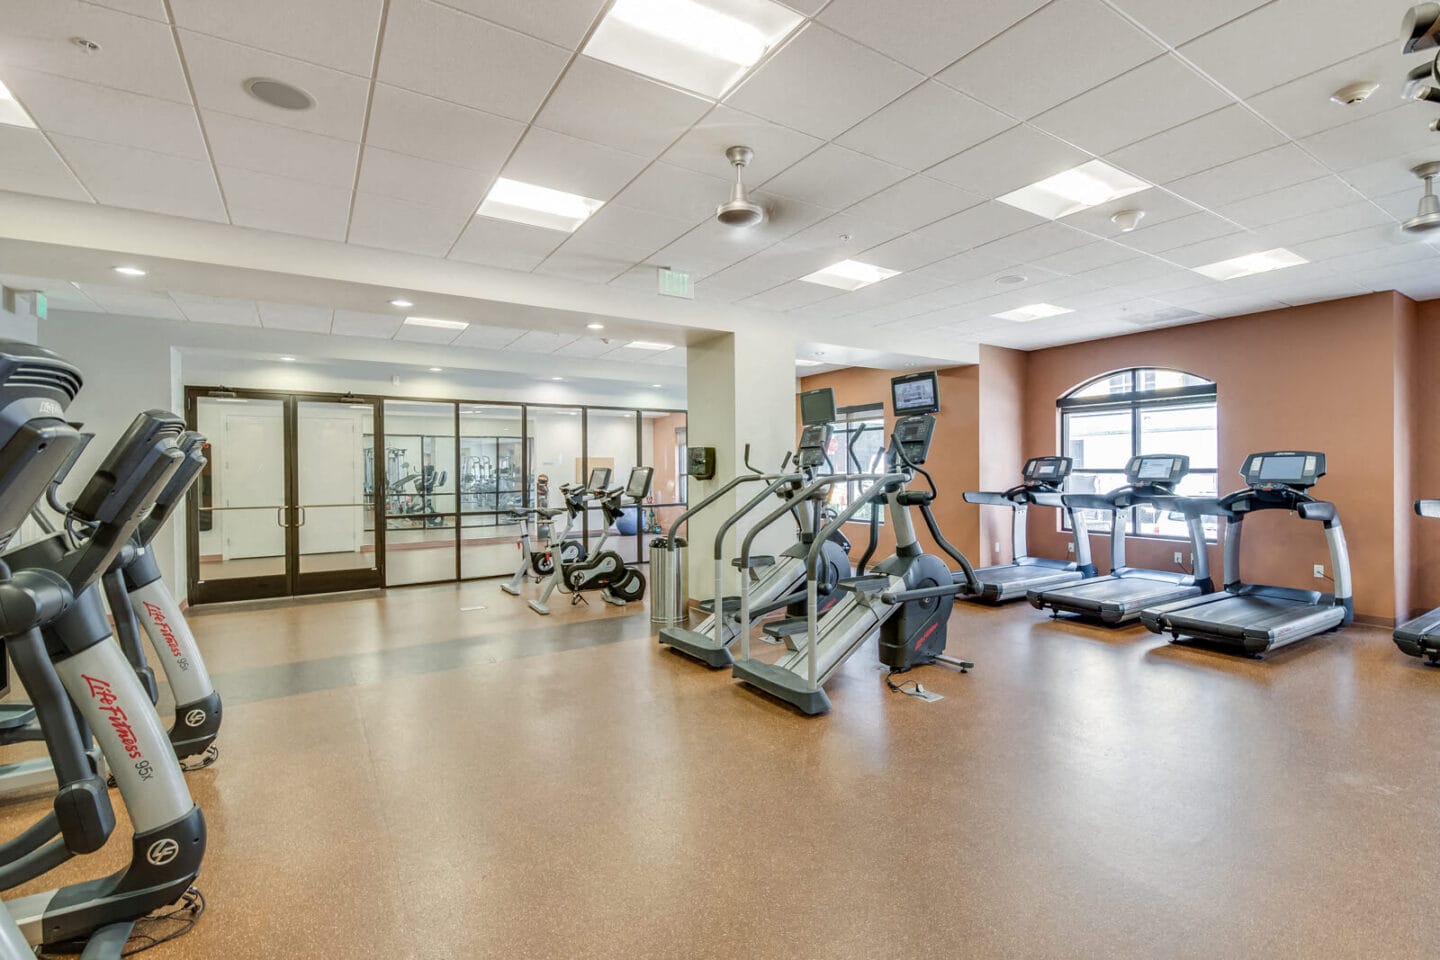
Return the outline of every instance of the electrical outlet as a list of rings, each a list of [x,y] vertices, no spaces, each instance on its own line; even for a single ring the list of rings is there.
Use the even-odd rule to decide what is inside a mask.
[[[1317,579],[1325,579],[1325,570],[1323,564],[1315,564],[1313,567],[1313,576]]]
[[[993,545],[994,553],[998,555],[1000,552],[1000,544],[997,540]]]
[[[1068,544],[1067,545],[1067,554],[1073,555],[1075,551],[1075,547],[1073,542]]]
[[[1181,551],[1176,551],[1173,555],[1173,562],[1178,565],[1183,563],[1183,555]]]

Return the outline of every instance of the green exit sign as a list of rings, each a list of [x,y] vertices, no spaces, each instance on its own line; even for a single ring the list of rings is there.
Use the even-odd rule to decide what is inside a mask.
[[[693,282],[688,274],[663,268],[658,268],[658,293],[661,295],[694,300]]]
[[[34,311],[35,315],[38,319],[46,319],[48,310],[48,297],[43,293],[35,293],[35,307]]]

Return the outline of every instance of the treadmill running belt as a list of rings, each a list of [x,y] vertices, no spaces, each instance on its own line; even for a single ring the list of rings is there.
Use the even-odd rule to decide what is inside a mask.
[[[1235,640],[1251,639],[1277,645],[1325,631],[1339,625],[1343,621],[1344,611],[1341,607],[1315,604],[1280,598],[1255,596],[1231,596],[1165,616],[1164,622],[1169,629],[1183,636]]]
[[[1417,643],[1424,641],[1433,646],[1440,638],[1440,609],[1436,609],[1402,625],[1395,630],[1395,637]]]
[[[1028,591],[1055,587],[1063,584],[1077,582],[1083,579],[1083,574],[1077,570],[1066,570],[1038,564],[1007,564],[976,570],[975,574],[982,586],[982,593],[976,599],[995,601],[1023,597]]]

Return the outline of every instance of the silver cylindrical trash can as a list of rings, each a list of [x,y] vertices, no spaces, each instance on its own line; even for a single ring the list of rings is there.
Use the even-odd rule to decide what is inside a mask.
[[[686,607],[688,600],[688,579],[686,572],[688,553],[685,539],[677,537],[673,540],[661,537],[650,542],[651,622],[662,627],[685,624],[689,616]]]

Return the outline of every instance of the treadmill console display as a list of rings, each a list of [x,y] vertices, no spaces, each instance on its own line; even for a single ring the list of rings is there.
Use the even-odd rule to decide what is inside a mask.
[[[1313,486],[1326,472],[1325,454],[1308,451],[1277,451],[1252,454],[1247,458],[1241,474],[1251,487],[1268,487],[1285,486],[1303,489]]]
[[[1044,457],[1030,459],[1026,464],[1023,473],[1026,482],[1041,485],[1057,485],[1070,475],[1073,464],[1072,459],[1067,457]]]
[[[1127,482],[1133,485],[1153,485],[1172,486],[1179,482],[1189,471],[1189,458],[1183,455],[1151,455],[1132,458],[1126,468]]]
[[[897,422],[892,433],[892,442],[904,449],[905,461],[897,455],[892,457],[894,467],[903,467],[906,460],[915,465],[921,465],[926,462],[933,437],[936,422],[933,416],[926,414],[908,417]]]
[[[808,425],[803,428],[796,455],[796,461],[801,468],[813,469],[825,464],[825,453],[831,439],[832,427],[827,423],[825,424]]]

